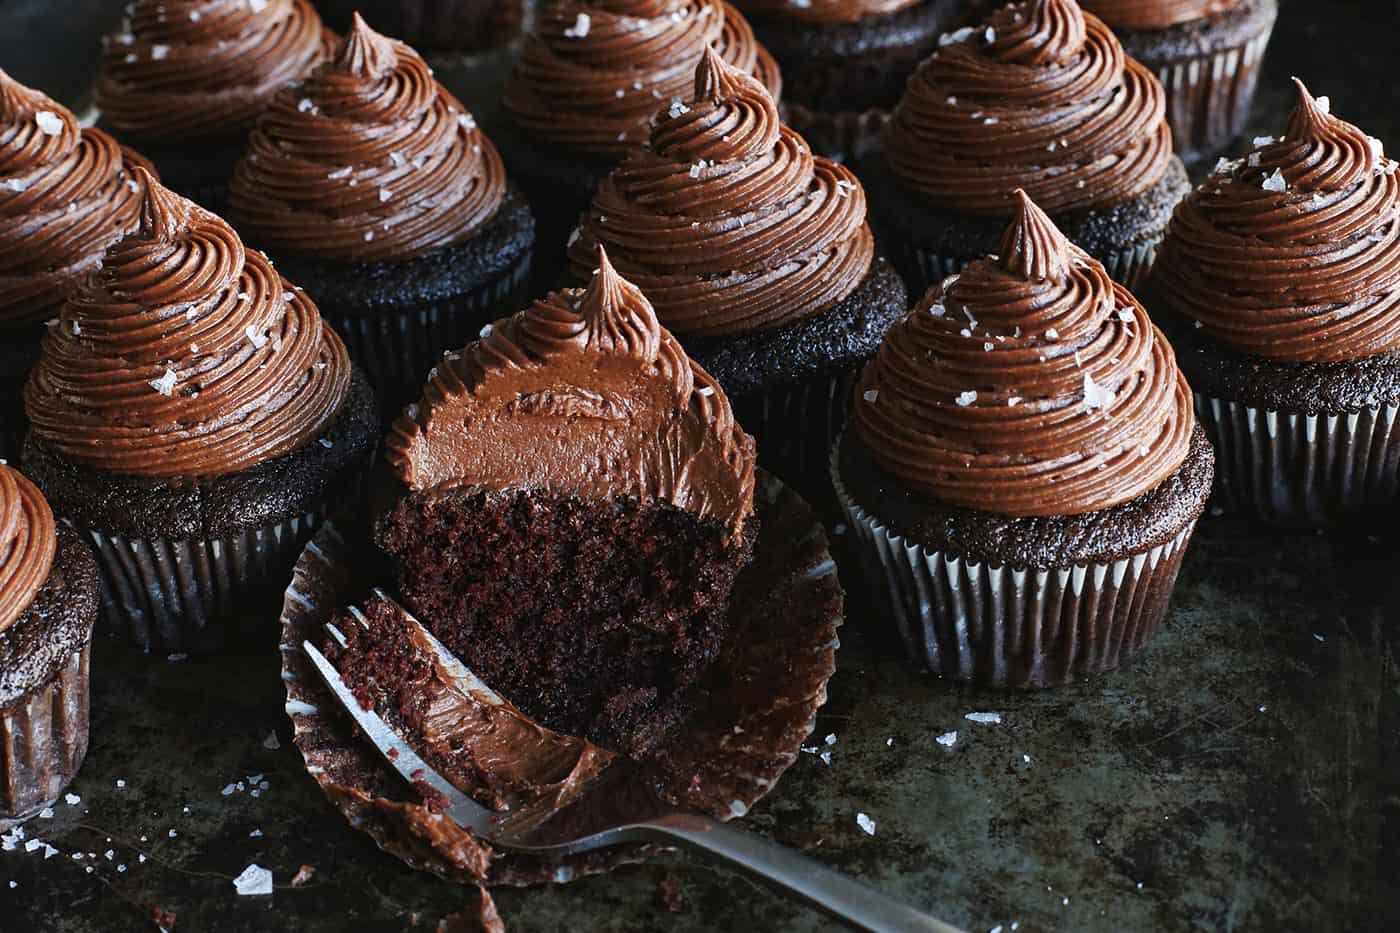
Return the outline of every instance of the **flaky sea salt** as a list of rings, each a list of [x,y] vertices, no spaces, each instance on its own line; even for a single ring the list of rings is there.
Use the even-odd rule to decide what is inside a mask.
[[[589,14],[581,12],[577,14],[574,25],[565,29],[562,34],[568,38],[582,38],[587,36],[591,27],[591,18]]]
[[[865,401],[869,403],[874,403],[877,401],[879,393],[877,389],[868,389],[863,392],[862,396]]]
[[[245,329],[245,334],[254,347],[259,349],[266,345],[268,338],[265,333],[260,332],[255,325],[248,325]]]
[[[935,741],[940,745],[946,748],[950,748],[954,746],[958,738],[958,731],[949,731],[936,737]]]
[[[1000,712],[971,712],[964,715],[965,719],[972,722],[982,724],[1000,724],[1002,720]]]
[[[151,53],[152,59],[157,61],[164,60],[168,55],[170,51],[170,46],[161,44],[156,44],[151,47]]]
[[[52,111],[42,110],[37,112],[35,118],[40,131],[46,135],[60,135],[63,131],[64,125],[62,119]]]
[[[972,405],[977,399],[978,395],[976,391],[969,390],[961,393],[954,399],[955,403],[961,407],[966,407]]]
[[[1261,185],[1263,190],[1275,192],[1282,192],[1287,190],[1287,183],[1280,169],[1276,168],[1273,172],[1262,180]]]
[[[876,821],[866,814],[862,812],[856,814],[856,821],[861,830],[870,836],[874,836],[876,832]]]
[[[178,381],[178,375],[173,369],[167,368],[162,376],[157,379],[152,380],[148,380],[148,384],[156,391],[163,396],[169,397],[173,396],[174,389]]]
[[[237,894],[244,896],[260,896],[271,895],[273,891],[273,876],[270,870],[251,863],[233,882]]]
[[[1084,400],[1087,408],[1102,410],[1110,406],[1114,399],[1115,393],[1106,387],[1098,384],[1094,381],[1089,373],[1085,373],[1083,379]]]

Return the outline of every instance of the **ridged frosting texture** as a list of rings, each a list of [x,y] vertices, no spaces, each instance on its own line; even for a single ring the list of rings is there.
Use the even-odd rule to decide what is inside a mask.
[[[859,381],[853,404],[853,430],[874,461],[907,487],[949,505],[1016,517],[1072,515],[1109,508],[1151,491],[1180,466],[1188,451],[1194,420],[1191,395],[1168,344],[1131,293],[1111,280],[1102,266],[1066,240],[1047,216],[1021,193],[1016,214],[993,257],[978,261],[929,291],[912,312],[893,327]]]
[[[1084,8],[1098,16],[1112,27],[1124,29],[1145,30],[1163,29],[1183,23],[1216,17],[1239,5],[1243,0],[1083,0]]]
[[[814,24],[849,23],[872,18],[886,16],[919,4],[922,0],[739,0],[738,5],[743,12],[757,16],[773,17],[777,19]]]
[[[434,79],[425,61],[408,46],[373,32],[356,12],[353,27],[332,58],[299,84],[280,91],[252,134],[248,152],[238,164],[231,185],[231,216],[250,239],[274,251],[283,250],[347,262],[403,261],[466,241],[495,215],[506,192],[506,174],[500,155],[462,105]]]
[[[575,277],[585,277],[596,242],[604,244],[620,271],[643,290],[666,326],[681,335],[712,336],[767,330],[826,310],[853,292],[869,271],[874,252],[863,189],[849,169],[814,154],[803,139],[781,123],[774,100],[760,83],[707,50],[695,72],[694,93],[659,113],[648,148],[635,150],[600,186],[569,255]]]
[[[505,103],[515,122],[538,141],[559,145],[573,152],[609,159],[618,158],[647,140],[651,118],[659,108],[690,93],[694,63],[706,48],[713,48],[739,70],[757,75],[776,97],[782,88],[777,65],[758,43],[747,21],[724,0],[565,0],[539,9],[535,32],[527,38],[506,90]]]
[[[25,87],[0,70],[0,244],[0,329],[48,320],[79,278],[96,266],[105,248],[136,226],[141,193],[131,174],[132,165],[149,165],[99,130],[81,130],[72,113],[38,91]]]
[[[1257,138],[1255,149],[1239,162],[1221,161],[1213,174],[1177,208],[1161,248],[1153,280],[1166,305],[1191,319],[1222,344],[1247,354],[1288,362],[1325,362],[1354,359],[1400,349],[1400,179],[1395,162],[1384,157],[1381,143],[1349,123],[1335,117],[1298,82],[1299,100],[1281,139]]]
[[[306,296],[280,277],[262,254],[247,251],[228,223],[159,185],[138,169],[138,180],[146,185],[139,229],[107,250],[101,269],[84,280],[47,333],[24,394],[33,434],[68,461],[118,474],[163,477],[214,476],[240,471],[290,452],[315,439],[340,411],[352,374],[346,349]]]
[[[1172,136],[1165,118],[1165,94],[1161,83],[1144,66],[1126,56],[1117,38],[1099,18],[1084,13],[1073,0],[1034,0],[1001,8],[981,25],[943,36],[943,46],[918,67],[886,128],[884,140],[889,167],[906,186],[944,208],[977,216],[1010,216],[1012,191],[1022,187],[1042,209],[1054,214],[1127,202],[1147,191],[1163,177],[1172,156]]]
[[[55,556],[57,544],[55,522],[49,506],[37,488],[18,471],[0,462],[0,632],[5,631],[23,615],[47,579]]]
[[[165,142],[237,135],[250,128],[278,90],[304,75],[324,57],[329,36],[308,0],[133,0],[120,30],[106,38],[94,95],[104,121],[118,136]]]
[[[753,508],[755,453],[752,439],[738,426],[724,392],[661,325],[643,293],[620,276],[600,252],[598,270],[586,289],[555,291],[518,314],[486,327],[479,341],[447,357],[431,374],[421,401],[396,420],[387,442],[387,458],[404,484],[414,492],[449,486],[479,486],[494,489],[533,489],[592,498],[622,496],[665,503],[725,523],[736,537]]]

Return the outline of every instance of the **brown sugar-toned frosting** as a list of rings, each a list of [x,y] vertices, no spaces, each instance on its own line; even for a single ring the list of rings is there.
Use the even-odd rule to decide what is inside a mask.
[[[0,633],[9,628],[24,614],[48,577],[55,557],[57,545],[56,528],[50,507],[38,489],[18,471],[0,461]]]
[[[828,309],[852,293],[868,273],[875,251],[862,187],[849,169],[816,155],[797,133],[781,124],[775,102],[762,85],[707,50],[695,71],[694,93],[685,102],[675,101],[658,115],[649,147],[635,151],[600,185],[569,256],[575,277],[584,277],[595,242],[604,244],[621,272],[644,291],[667,327],[682,335],[712,336],[768,330]]]
[[[79,278],[96,266],[105,248],[137,225],[141,191],[131,175],[133,165],[150,165],[99,130],[81,130],[73,114],[42,93],[22,85],[0,69],[0,245],[0,330],[48,320]]]
[[[171,141],[235,135],[249,128],[279,89],[304,75],[325,56],[330,37],[308,0],[133,0],[120,31],[106,38],[94,96],[105,121],[117,134],[156,141]]]
[[[551,293],[526,310],[487,327],[479,341],[444,359],[431,375],[422,401],[396,420],[387,442],[387,458],[406,487],[416,492],[452,485],[545,490],[553,493],[591,497],[625,496],[662,502],[727,524],[736,538],[753,509],[755,453],[752,439],[737,425],[725,393],[660,324],[642,291],[619,276],[600,250],[597,271],[588,287]]]
[[[690,93],[693,63],[706,48],[713,48],[730,64],[757,77],[777,98],[781,85],[778,67],[768,52],[759,45],[747,21],[724,0],[565,0],[540,9],[535,33],[528,37],[505,93],[505,103],[516,122],[534,138],[583,154],[617,159],[647,140],[651,118],[657,109]]]
[[[953,506],[1018,517],[1071,515],[1113,507],[1153,489],[1179,467],[1188,453],[1194,421],[1191,394],[1168,344],[1136,299],[1108,276],[1101,264],[1073,246],[1024,192],[1018,192],[1018,209],[994,256],[976,262],[930,291],[911,313],[891,329],[857,385],[852,419],[857,436],[874,461],[911,489]]]
[[[1153,282],[1168,306],[1193,320],[1218,342],[1244,353],[1289,362],[1324,362],[1349,360],[1400,349],[1400,179],[1395,162],[1384,157],[1381,143],[1334,115],[1298,81],[1299,100],[1281,139],[1257,139],[1255,150],[1239,162],[1221,161],[1212,175],[1177,208],[1160,251]]]
[[[425,61],[408,46],[373,32],[356,12],[352,28],[333,57],[299,84],[282,89],[259,122],[231,183],[231,217],[260,245],[348,262],[401,261],[442,249],[467,239],[494,216],[506,193],[506,174],[500,155],[462,105],[434,79]]]
[[[100,270],[84,280],[48,331],[24,393],[34,435],[67,460],[113,473],[154,477],[214,476],[237,472],[292,451],[314,439],[334,418],[346,397],[351,371],[346,349],[306,296],[281,278],[262,254],[248,252],[227,222],[162,187],[139,168],[136,180],[145,186],[139,229],[107,250]]]
[[[1082,0],[1084,8],[1100,17],[1112,27],[1124,29],[1147,30],[1163,29],[1182,23],[1216,17],[1239,5],[1242,0]]]
[[[816,24],[845,23],[889,15],[918,4],[924,0],[739,0],[738,5],[745,13],[792,21]]]
[[[1172,136],[1165,118],[1165,94],[1161,83],[1141,64],[1127,57],[1113,32],[1097,17],[1084,13],[1074,0],[1034,0],[1001,8],[980,26],[944,36],[944,45],[918,67],[885,131],[886,158],[892,171],[905,185],[945,208],[977,216],[1009,216],[1011,191],[1022,187],[1040,207],[1053,214],[1124,203],[1149,190],[1162,178],[1172,157]]]

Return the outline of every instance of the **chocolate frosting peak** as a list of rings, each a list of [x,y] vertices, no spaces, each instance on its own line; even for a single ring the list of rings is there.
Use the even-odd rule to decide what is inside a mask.
[[[352,14],[352,26],[333,58],[334,67],[356,77],[375,79],[384,77],[394,70],[398,62],[398,57],[391,41],[369,28],[359,12],[355,10]]]
[[[661,326],[642,292],[618,275],[600,249],[595,273],[587,289],[553,292],[523,312],[486,327],[479,341],[448,357],[432,372],[421,401],[395,421],[386,456],[403,483],[414,492],[449,486],[544,490],[556,494],[589,497],[625,496],[667,503],[726,524],[736,539],[753,508],[754,443],[735,422],[729,402],[713,378],[685,355],[678,342]]]
[[[57,548],[56,528],[50,507],[36,487],[16,470],[0,461],[0,633],[9,628],[24,614],[49,576]]]
[[[1082,9],[1072,0],[1031,0],[1019,14],[1001,11],[989,22],[995,36],[989,47],[989,56],[997,61],[1033,66],[1069,65],[1082,53],[1087,37],[1087,26]]]
[[[1085,7],[1115,28],[1142,30],[1154,30],[1163,29],[1182,23],[1215,17],[1238,5],[1241,0],[1083,0]]]
[[[1281,138],[1261,137],[1244,160],[1220,162],[1203,184],[1178,206],[1159,254],[1154,281],[1165,302],[1223,344],[1243,353],[1288,362],[1331,362],[1355,359],[1400,349],[1400,182],[1396,163],[1384,157],[1382,143],[1334,115],[1295,78],[1299,99]]]
[[[1191,395],[1166,341],[1131,294],[1110,279],[1103,267],[1072,244],[1022,191],[1018,193],[1016,212],[996,257],[980,260],[931,289],[913,311],[888,332],[875,359],[864,370],[854,398],[853,429],[875,462],[913,490],[953,506],[1018,517],[1081,514],[1127,502],[1156,487],[1181,465],[1188,451],[1194,420]]]
[[[790,21],[818,24],[847,23],[887,16],[920,3],[922,0],[809,0],[801,4],[788,0],[740,0],[738,6],[746,13]]]
[[[50,327],[24,393],[34,435],[69,461],[114,473],[158,477],[197,477],[238,472],[310,443],[333,419],[345,398],[352,370],[343,343],[321,320],[313,303],[279,276],[262,254],[247,253],[229,224],[163,187],[138,167],[135,181],[144,188],[139,229],[107,250],[100,269],[88,276],[64,305],[57,321]]]

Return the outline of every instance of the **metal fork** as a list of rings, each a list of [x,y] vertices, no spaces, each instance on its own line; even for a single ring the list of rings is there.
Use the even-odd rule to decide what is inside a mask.
[[[411,783],[426,783],[448,803],[445,813],[459,825],[498,848],[545,858],[555,858],[625,843],[653,842],[678,845],[704,854],[752,874],[858,928],[881,933],[916,931],[923,933],[962,933],[959,929],[891,899],[874,888],[737,827],[664,803],[639,776],[637,767],[620,756],[574,801],[543,813],[526,808],[499,814],[477,803],[430,766],[373,710],[363,709],[334,666],[311,641],[303,641],[303,649],[337,699],[389,765]],[[404,615],[417,627],[445,670],[463,688],[483,702],[496,706],[505,702],[408,614]],[[326,630],[343,646],[345,636],[329,623]],[[363,623],[357,609],[350,610]]]

